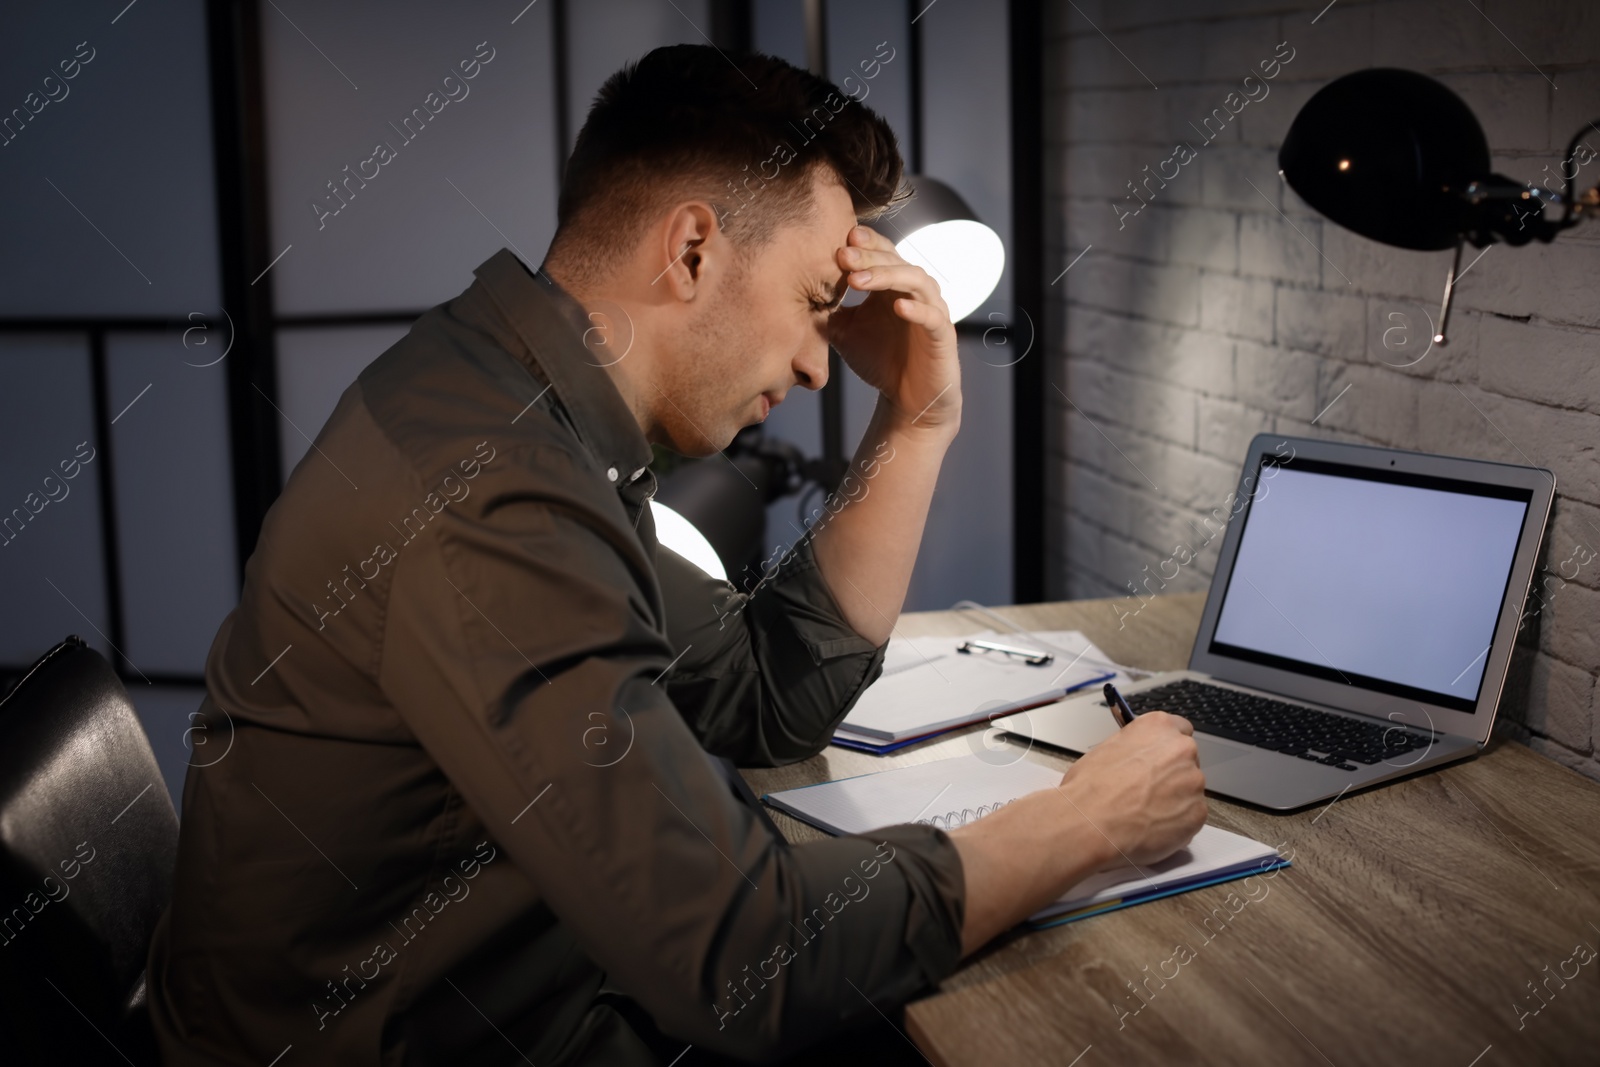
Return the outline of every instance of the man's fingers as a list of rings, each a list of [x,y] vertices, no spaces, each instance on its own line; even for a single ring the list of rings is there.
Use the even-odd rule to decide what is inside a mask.
[[[850,246],[883,251],[895,252],[895,243],[884,235],[868,226],[858,224],[847,237]]]
[[[853,246],[841,252],[841,261],[847,270],[856,270],[874,268],[885,265],[903,264],[907,262],[895,248],[881,249],[859,248]],[[852,251],[858,254],[853,258],[847,253]]]
[[[947,313],[948,309],[935,282],[921,267],[903,263],[885,265],[872,268],[869,276],[864,282],[860,271],[850,273],[850,284],[856,288],[868,291],[885,289],[896,290],[907,293],[923,303],[930,304]]]
[[[908,321],[931,330],[935,329],[948,321],[948,314],[928,304],[906,297],[900,297],[895,302],[896,313]]]

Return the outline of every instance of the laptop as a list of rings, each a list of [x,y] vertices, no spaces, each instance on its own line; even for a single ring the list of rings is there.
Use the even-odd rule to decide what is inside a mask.
[[[1490,735],[1554,495],[1554,476],[1549,470],[1262,433],[1249,446],[1237,491],[1205,523],[1212,536],[1223,534],[1219,557],[1187,670],[1157,673],[1122,690],[1134,711],[1163,709],[1191,719],[1209,793],[1272,810],[1292,810],[1479,754]],[[1082,753],[1117,732],[1103,695],[1095,693],[993,720],[1014,737]],[[1165,575],[1183,552],[1156,569]]]

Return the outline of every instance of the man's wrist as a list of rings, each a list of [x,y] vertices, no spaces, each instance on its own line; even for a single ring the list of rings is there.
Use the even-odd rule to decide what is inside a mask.
[[[1076,793],[1071,781],[1061,783],[1051,791],[1058,818],[1054,823],[1060,835],[1058,855],[1088,858],[1092,864],[1089,870],[1096,871],[1109,867],[1121,858],[1120,850],[1089,812],[1086,800]]]
[[[952,408],[948,394],[941,398],[936,415],[932,409],[917,413],[903,412],[885,395],[880,392],[876,413],[883,432],[911,443],[925,442],[941,447],[947,447],[957,434],[960,423],[960,396],[956,395]]]

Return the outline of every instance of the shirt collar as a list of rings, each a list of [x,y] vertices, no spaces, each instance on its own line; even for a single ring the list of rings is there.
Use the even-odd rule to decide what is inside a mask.
[[[533,272],[509,250],[502,248],[473,271],[528,351],[519,354],[537,364],[576,426],[580,437],[602,463],[611,482],[619,486],[632,482],[651,462],[653,451],[609,374],[584,343],[585,332],[594,327],[588,313],[578,301],[543,271]]]

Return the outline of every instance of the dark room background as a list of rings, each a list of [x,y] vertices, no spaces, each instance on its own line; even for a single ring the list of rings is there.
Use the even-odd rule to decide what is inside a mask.
[[[520,0],[456,3],[114,1],[10,8],[0,43],[0,114],[14,115],[0,134],[0,193],[6,205],[0,264],[0,515],[14,516],[0,543],[0,672],[14,675],[68,633],[79,633],[116,664],[139,708],[175,799],[182,786],[207,650],[236,593],[260,517],[358,370],[403,334],[416,315],[467,287],[474,267],[505,246],[536,267],[553,233],[561,167],[597,88],[617,67],[659,45],[684,42],[753,47],[808,66],[808,26],[820,23],[826,74],[863,79],[858,98],[891,121],[908,164],[953,185],[1011,249],[1012,188],[1007,5],[950,0],[939,3],[807,3],[802,0]],[[943,608],[962,598],[1001,604],[1013,599],[1012,263],[995,294],[964,324],[966,429],[947,461],[906,607]],[[819,397],[798,388],[764,428],[814,457],[822,451]],[[849,372],[840,375],[846,455],[866,425],[874,395]],[[770,506],[767,543],[786,546],[802,531],[800,502],[792,495]],[[425,123],[405,121],[465,60],[475,74]],[[379,140],[396,147],[374,179],[348,182]]]

